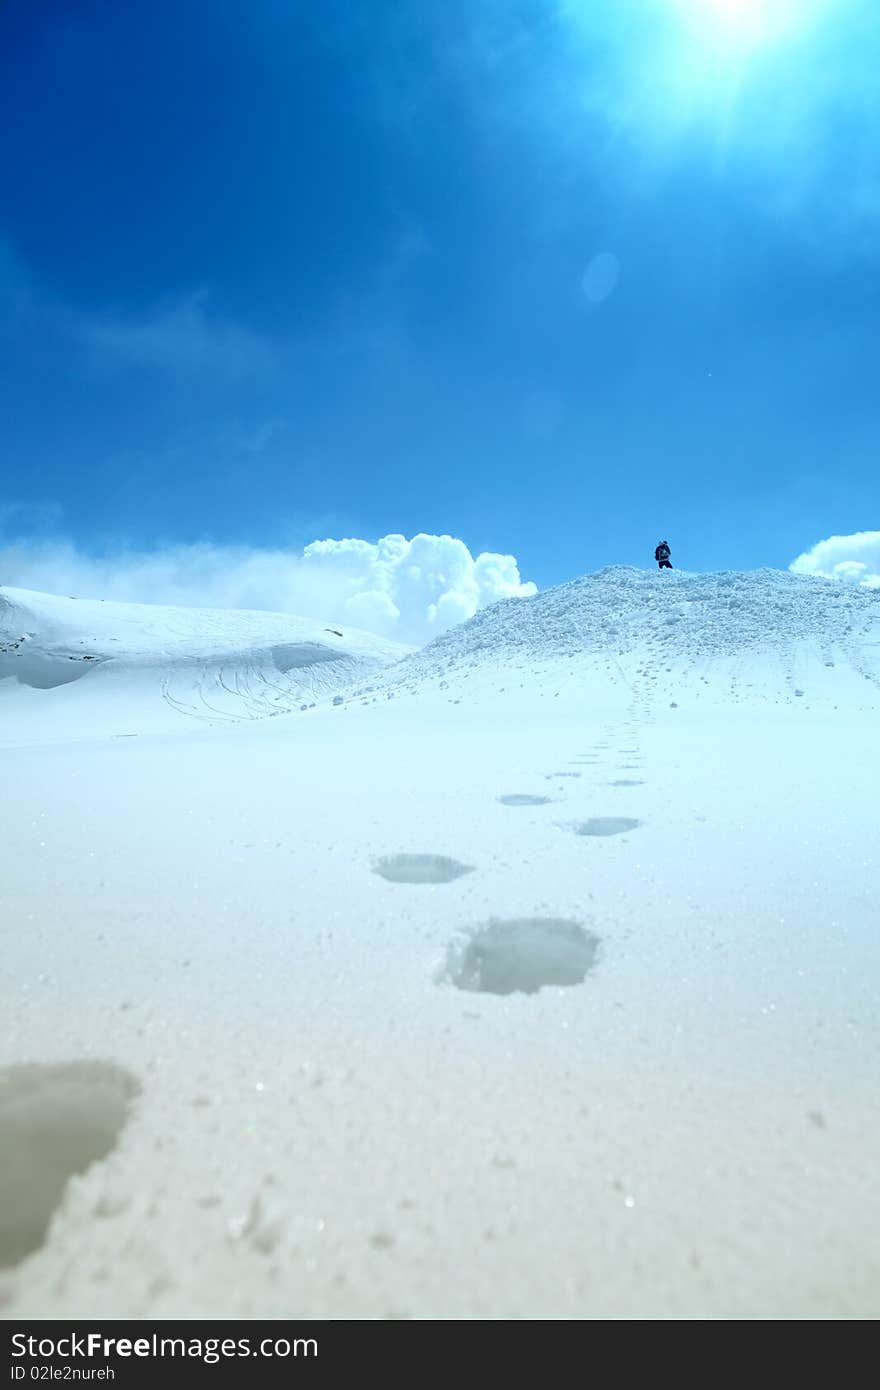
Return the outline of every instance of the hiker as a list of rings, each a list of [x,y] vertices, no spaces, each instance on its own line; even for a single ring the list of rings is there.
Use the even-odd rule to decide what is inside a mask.
[[[655,550],[655,559],[658,563],[659,569],[673,569],[670,558],[671,553],[668,541],[663,540],[657,546]]]

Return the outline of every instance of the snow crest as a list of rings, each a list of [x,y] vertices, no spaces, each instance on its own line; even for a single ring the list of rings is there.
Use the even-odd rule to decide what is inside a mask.
[[[880,621],[880,594],[769,569],[696,574],[681,572],[649,572],[617,565],[551,589],[531,598],[502,601],[479,612],[474,618],[438,638],[406,663],[409,669],[454,664],[478,656],[550,659],[578,652],[628,652],[656,644],[692,658],[733,655],[746,650],[806,639],[838,641]]]

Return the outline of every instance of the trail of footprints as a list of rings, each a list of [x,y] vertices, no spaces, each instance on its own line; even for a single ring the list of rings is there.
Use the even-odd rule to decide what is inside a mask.
[[[437,979],[461,989],[503,995],[514,993],[534,994],[546,986],[572,986],[582,983],[597,960],[600,939],[576,920],[531,917],[500,920],[495,918],[471,928],[450,945]],[[374,872],[388,881],[407,884],[445,884],[472,872],[474,867],[445,856],[427,853],[386,856],[374,862]],[[581,837],[603,839],[632,832],[642,825],[641,819],[623,815],[595,815],[583,820],[560,824],[560,828]],[[561,797],[517,790],[497,795],[496,802],[507,808],[535,808],[557,803]],[[615,750],[620,758],[636,760],[619,762],[616,771],[635,771],[641,767],[641,750],[636,741],[636,724],[630,721],[623,726],[628,744]],[[613,754],[608,734],[588,751],[579,753],[570,761],[573,765],[598,771],[603,760]],[[555,782],[560,793],[566,780],[582,778],[582,770],[561,769],[544,775],[544,781]],[[623,790],[644,785],[643,779],[626,777],[608,780],[605,785]]]
[[[75,1060],[50,1065],[20,1064],[0,1069],[0,1270],[15,1266],[44,1245],[51,1221],[61,1203],[70,1180],[113,1153],[141,1087],[133,1075],[110,1061]],[[578,921],[551,917],[494,919],[475,925],[450,944],[437,978],[462,990],[500,995],[533,995],[545,987],[569,987],[581,984],[597,962],[601,939]],[[436,853],[402,853],[381,857],[372,865],[375,873],[390,883],[409,885],[445,885],[473,872],[475,867]],[[637,818],[619,815],[599,815],[559,827],[578,836],[602,838],[624,834],[641,826]],[[557,803],[560,797],[520,791],[500,794],[495,799],[504,808],[538,808]],[[573,764],[597,770],[612,750],[606,739],[572,759]],[[545,780],[558,784],[582,777],[581,771],[560,770],[545,774]],[[643,785],[641,779],[619,778],[604,784],[618,789]],[[624,758],[639,758],[639,748],[634,745],[616,750]],[[637,766],[623,762],[619,771]]]

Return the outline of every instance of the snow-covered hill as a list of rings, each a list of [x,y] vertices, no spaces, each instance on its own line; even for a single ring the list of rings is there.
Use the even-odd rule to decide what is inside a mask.
[[[825,645],[842,643],[880,621],[880,592],[774,570],[696,574],[675,571],[653,572],[615,565],[526,599],[501,602],[481,611],[473,619],[439,638],[429,648],[438,658],[447,653],[458,661],[474,650],[493,659],[511,654],[569,657],[576,650],[622,654],[654,647],[694,661],[730,656],[806,640]]]
[[[415,654],[285,617],[91,604],[4,591],[0,730],[5,783],[0,814],[0,1296],[10,1317],[273,1317],[446,1318],[873,1318],[880,1307],[880,1115],[876,1099],[880,1040],[880,819],[877,814],[880,594],[784,574],[673,575],[614,569],[484,611]]]
[[[5,588],[0,591],[0,739],[14,739],[27,730],[36,738],[128,731],[133,720],[138,729],[172,729],[194,719],[209,724],[256,719],[284,713],[331,695],[405,655],[407,648],[355,630],[343,630],[288,615],[254,611],[192,609],[78,599]]]
[[[801,698],[839,700],[841,687],[855,677],[853,693],[864,702],[880,691],[880,592],[772,570],[702,574],[647,572],[628,567],[611,567],[528,598],[498,602],[442,636],[386,673],[380,688],[417,688],[462,675],[503,670],[562,676],[568,673],[643,687],[648,694],[690,690],[696,698],[730,701]]]
[[[446,688],[457,679],[470,681],[453,700],[497,693],[500,673],[517,671],[533,685],[575,680],[597,697],[614,689],[621,698],[637,689],[645,699],[683,698],[693,704],[770,701],[839,705],[843,694],[865,708],[880,689],[880,592],[769,570],[700,575],[612,567],[529,598],[498,602],[418,651],[352,629],[342,630],[286,614],[177,608],[75,599],[0,588],[0,741],[59,739],[86,735],[169,730],[197,721],[210,726],[310,710],[323,701],[381,700],[391,695]]]

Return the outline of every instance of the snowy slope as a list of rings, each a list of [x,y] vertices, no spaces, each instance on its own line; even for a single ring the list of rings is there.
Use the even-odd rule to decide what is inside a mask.
[[[879,595],[770,572],[706,576],[612,570],[488,610],[424,648],[282,717],[152,731],[138,663],[124,739],[97,736],[105,666],[52,691],[0,683],[5,788],[0,824],[0,1041],[0,1214],[0,1293],[9,1316],[210,1316],[657,1318],[868,1318],[880,1308],[880,1163],[877,747]],[[40,744],[29,709],[57,696],[69,735]],[[213,643],[194,616],[178,647],[175,669]],[[61,1170],[45,1171],[46,1132]],[[269,630],[240,652],[282,641]]]
[[[880,596],[878,592],[770,570],[694,575],[681,572],[648,573],[628,567],[611,567],[527,599],[507,600],[485,609],[393,668],[381,682],[381,689],[414,689],[465,673],[472,676],[484,668],[556,673],[591,671],[596,679],[641,686],[658,697],[665,690],[689,691],[694,698],[740,702],[744,700],[838,700],[842,681],[854,698],[870,701],[880,688]]]
[[[95,732],[129,732],[129,725],[156,730],[177,727],[192,719],[211,724],[276,716],[333,693],[400,658],[408,648],[351,629],[340,630],[285,614],[180,608],[74,599],[8,588],[0,589],[0,739],[13,739],[29,727],[34,738],[79,736]]]
[[[697,662],[813,641],[823,645],[857,640],[880,616],[880,598],[870,590],[772,570],[694,574],[678,571],[653,573],[627,567],[610,567],[524,600],[504,601],[481,611],[472,620],[438,638],[427,650],[437,658],[450,657],[458,661],[475,651],[493,660],[518,654],[565,658],[576,650],[598,653],[665,652]]]

